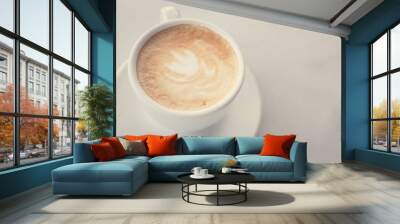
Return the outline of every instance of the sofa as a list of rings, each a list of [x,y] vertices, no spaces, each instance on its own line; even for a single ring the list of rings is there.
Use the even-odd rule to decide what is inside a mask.
[[[179,137],[176,143],[176,155],[159,156],[151,158],[146,156],[129,156],[116,160],[104,162],[97,162],[91,150],[91,144],[99,143],[99,140],[75,144],[74,150],[73,163],[56,169],[52,171],[52,185],[54,194],[79,195],[132,195],[142,186],[149,181],[154,182],[176,181],[178,175],[190,172],[193,167],[199,166],[208,169],[212,172],[217,172],[231,160],[236,160],[238,165],[243,168],[247,168],[250,173],[254,175],[257,182],[305,182],[307,165],[307,142],[294,142],[290,151],[290,159],[273,156],[259,156],[260,151],[263,145],[263,137]]]

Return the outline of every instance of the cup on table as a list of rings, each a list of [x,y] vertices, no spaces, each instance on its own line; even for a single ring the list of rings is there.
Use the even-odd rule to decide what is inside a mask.
[[[202,167],[196,167],[192,168],[191,172],[195,175],[197,176],[201,175],[201,173]]]
[[[225,173],[229,173],[233,170],[231,168],[227,167],[222,167],[222,168],[221,172],[225,174]]]
[[[200,176],[207,176],[208,174],[208,169],[201,169],[200,172]]]

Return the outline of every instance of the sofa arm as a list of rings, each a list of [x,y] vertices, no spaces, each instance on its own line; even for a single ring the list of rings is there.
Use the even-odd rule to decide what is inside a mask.
[[[290,159],[293,163],[294,169],[293,174],[294,172],[293,177],[295,181],[304,181],[306,180],[307,166],[307,143],[305,142],[294,142],[291,148],[290,155]]]
[[[91,150],[91,146],[92,144],[96,144],[100,142],[99,140],[94,140],[96,141],[91,141],[79,143],[75,143],[74,147],[73,160],[74,163],[78,163],[95,162],[96,160]]]

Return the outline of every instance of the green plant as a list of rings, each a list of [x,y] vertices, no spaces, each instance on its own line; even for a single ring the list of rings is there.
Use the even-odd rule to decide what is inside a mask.
[[[88,129],[88,135],[89,139],[95,139],[103,137],[110,135],[108,131],[112,124],[113,104],[113,95],[109,88],[104,85],[100,84],[96,84],[86,88],[78,94],[80,95],[79,102],[79,106],[81,107],[82,111],[81,117],[86,125]]]

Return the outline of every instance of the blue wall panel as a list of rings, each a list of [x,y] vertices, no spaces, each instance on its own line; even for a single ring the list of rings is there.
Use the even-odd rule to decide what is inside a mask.
[[[0,199],[22,192],[38,186],[42,185],[51,181],[51,171],[56,168],[62,166],[67,165],[72,163],[72,158],[71,157],[62,159],[59,160],[49,161],[42,163],[5,171],[0,172]]]

